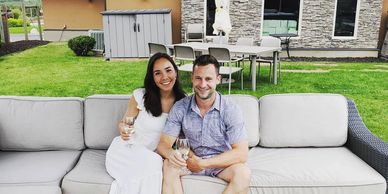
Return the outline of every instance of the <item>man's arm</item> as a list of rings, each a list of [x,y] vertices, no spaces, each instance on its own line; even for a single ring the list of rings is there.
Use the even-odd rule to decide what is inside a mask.
[[[164,158],[168,158],[169,155],[170,157],[171,152],[175,150],[172,149],[172,146],[176,139],[176,137],[162,133],[160,139],[160,141],[157,147],[157,153],[160,155]]]
[[[247,161],[248,155],[248,141],[244,140],[237,143],[231,145],[232,149],[225,152],[219,155],[206,159],[202,159],[198,157],[193,154],[187,161],[188,168],[193,172],[197,172],[204,169],[211,168],[225,168],[237,163],[244,163]]]
[[[161,138],[160,136],[160,141],[157,147],[157,151],[163,158],[168,159],[170,163],[177,167],[183,167],[187,166],[186,163],[186,162],[178,152],[172,149],[172,146],[176,139],[176,137],[165,134],[162,133]]]

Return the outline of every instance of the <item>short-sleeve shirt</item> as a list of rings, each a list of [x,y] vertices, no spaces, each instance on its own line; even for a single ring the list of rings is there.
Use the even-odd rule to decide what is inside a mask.
[[[231,149],[231,145],[247,139],[247,136],[244,124],[241,110],[237,104],[236,104],[229,98],[216,93],[216,98],[213,105],[203,117],[201,117],[200,111],[196,103],[195,96],[188,96],[175,103],[169,114],[165,127],[162,131],[163,133],[171,136],[178,137],[182,129],[185,136],[189,139],[190,147],[197,156],[204,158],[211,156],[220,154]]]

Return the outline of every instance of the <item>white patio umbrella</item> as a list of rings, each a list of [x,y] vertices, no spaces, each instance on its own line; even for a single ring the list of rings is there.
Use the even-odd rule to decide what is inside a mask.
[[[216,6],[215,21],[213,25],[213,30],[214,28],[213,34],[221,34],[221,30],[223,32],[228,36],[232,28],[230,20],[229,11],[229,0],[215,0]]]
[[[223,43],[222,38],[222,32],[224,32],[226,36],[226,39],[228,39],[229,34],[232,28],[230,20],[229,9],[229,5],[230,1],[228,0],[215,0],[216,6],[215,21],[213,25],[213,30],[214,28],[213,34],[218,34],[219,36],[219,43],[221,44]],[[229,94],[230,94],[232,78],[231,77],[231,66],[229,61],[229,77],[227,81],[229,84]]]

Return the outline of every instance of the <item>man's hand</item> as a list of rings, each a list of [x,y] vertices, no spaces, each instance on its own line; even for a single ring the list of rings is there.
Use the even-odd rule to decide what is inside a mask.
[[[192,154],[188,159],[186,162],[187,162],[187,168],[192,172],[199,172],[205,169],[202,164],[203,163],[203,159],[199,157],[194,154]]]
[[[182,168],[187,166],[186,162],[182,157],[182,156],[179,152],[175,150],[171,150],[170,154],[169,155],[166,159],[168,159],[169,163],[178,168]]]

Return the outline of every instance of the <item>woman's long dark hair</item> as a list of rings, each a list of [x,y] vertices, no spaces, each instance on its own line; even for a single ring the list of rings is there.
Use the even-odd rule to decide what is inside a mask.
[[[173,87],[173,90],[175,98],[175,102],[178,101],[186,96],[185,92],[182,89],[180,85],[178,73],[178,69],[175,63],[172,58],[168,55],[164,53],[155,53],[150,59],[148,63],[146,75],[144,81],[145,94],[144,97],[144,104],[146,111],[151,113],[152,115],[156,117],[161,115],[162,113],[162,107],[161,102],[160,91],[156,84],[155,83],[153,76],[153,69],[155,62],[159,59],[163,58],[168,60],[172,65],[177,75],[175,83]]]

